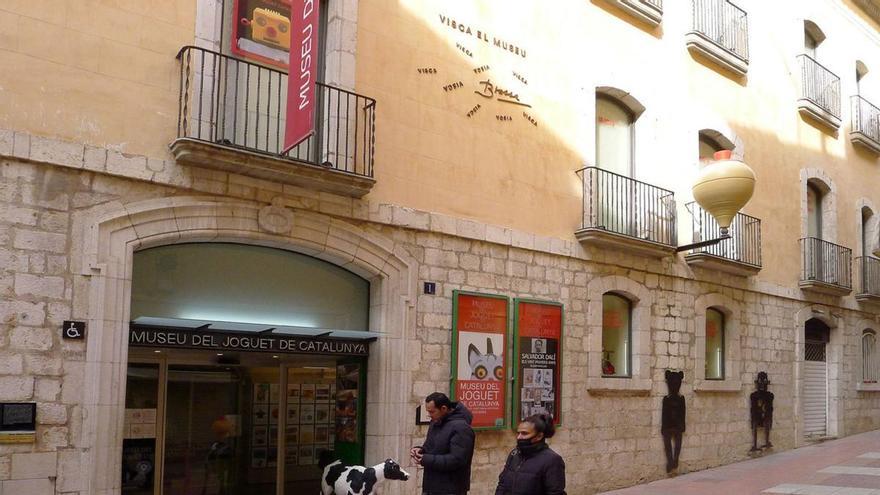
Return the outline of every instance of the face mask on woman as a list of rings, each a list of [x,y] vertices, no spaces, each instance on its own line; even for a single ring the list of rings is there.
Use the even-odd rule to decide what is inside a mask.
[[[544,437],[542,433],[537,432],[534,425],[528,422],[522,422],[517,429],[517,448],[521,451],[526,452],[533,449],[536,446],[544,441]]]

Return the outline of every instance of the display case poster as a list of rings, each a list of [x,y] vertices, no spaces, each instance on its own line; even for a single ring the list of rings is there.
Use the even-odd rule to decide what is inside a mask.
[[[548,413],[552,415],[556,424],[560,423],[562,335],[563,306],[557,303],[515,299],[515,335],[518,360],[515,388],[518,399],[514,412],[517,418],[521,420],[533,414]]]
[[[284,68],[288,66],[290,46],[291,10],[291,0],[235,0],[233,4],[231,47],[234,54]]]
[[[453,295],[453,329],[452,398],[463,403],[474,415],[472,427],[482,429],[499,429],[505,427],[507,406],[506,397],[506,367],[505,354],[507,343],[508,317],[509,306],[507,297],[455,291]]]
[[[337,365],[337,375],[335,409],[335,432],[336,438],[339,442],[358,443],[358,402],[360,375],[360,365],[355,363]]]
[[[155,438],[147,439],[123,439],[122,460],[122,491],[141,491],[152,492],[155,462]]]

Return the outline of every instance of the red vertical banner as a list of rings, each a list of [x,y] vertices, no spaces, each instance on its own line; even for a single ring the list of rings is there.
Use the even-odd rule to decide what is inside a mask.
[[[290,52],[284,147],[285,153],[315,133],[316,85],[318,58],[319,0],[293,0],[291,8]]]
[[[563,307],[560,303],[515,299],[515,328],[514,333],[517,361],[517,370],[514,388],[517,398],[514,409],[515,419],[519,421],[533,414],[548,413],[553,416],[555,424],[560,424],[561,410],[562,331]]]
[[[507,395],[507,374],[506,359],[509,303],[508,297],[453,291],[453,321],[452,398],[463,403],[474,415],[472,427],[479,429],[500,429],[506,427]]]

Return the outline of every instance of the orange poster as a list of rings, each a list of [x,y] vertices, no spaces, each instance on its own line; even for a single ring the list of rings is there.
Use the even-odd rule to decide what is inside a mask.
[[[508,312],[508,301],[506,297],[465,293],[456,291],[453,296],[454,321],[453,326],[453,398],[463,403],[474,414],[473,428],[504,428],[506,416],[506,372],[505,352],[507,344]]]
[[[560,415],[562,348],[562,330],[563,306],[557,303],[515,299],[516,314],[515,331],[518,353],[518,370],[515,388],[519,400],[515,403],[514,414],[518,421],[535,414],[550,414],[556,424],[560,424]]]

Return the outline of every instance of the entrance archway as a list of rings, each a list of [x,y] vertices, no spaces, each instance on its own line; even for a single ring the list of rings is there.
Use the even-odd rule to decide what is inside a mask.
[[[366,414],[365,355],[376,338],[369,330],[369,281],[323,260],[285,250],[245,244],[214,242],[169,244],[133,252],[131,316],[122,464],[122,490],[133,495],[299,494],[320,492],[321,461],[331,457],[362,465]]]
[[[78,316],[88,320],[83,397],[82,466],[89,466],[82,475],[88,480],[86,493],[119,493],[121,484],[120,462],[122,451],[130,311],[132,262],[134,250],[185,242],[231,242],[275,247],[313,256],[345,268],[371,282],[369,330],[378,334],[377,350],[369,355],[367,385],[370,390],[370,413],[381,419],[366,428],[365,456],[369,458],[392,456],[403,457],[406,451],[406,415],[411,381],[405,348],[405,335],[414,322],[413,314],[416,292],[417,263],[390,240],[354,225],[311,212],[292,211],[279,205],[196,197],[162,198],[124,205],[114,203],[96,208],[75,219],[74,228],[82,242],[75,243],[73,269],[87,277],[88,283],[75,288],[73,298],[85,301]]]

